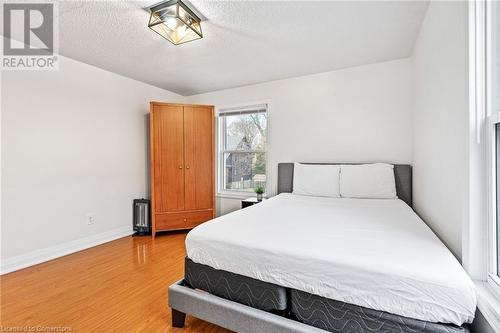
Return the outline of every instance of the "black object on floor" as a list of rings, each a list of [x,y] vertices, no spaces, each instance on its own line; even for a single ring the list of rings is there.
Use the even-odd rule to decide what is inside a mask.
[[[151,218],[150,200],[142,198],[144,199],[133,199],[133,229],[135,232],[134,236],[140,236],[147,235],[151,234]]]

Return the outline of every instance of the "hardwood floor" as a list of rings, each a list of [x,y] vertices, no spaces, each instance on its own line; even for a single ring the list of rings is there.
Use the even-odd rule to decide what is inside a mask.
[[[20,326],[69,327],[71,332],[205,332],[216,333],[229,331],[188,315],[184,329],[175,329],[171,327],[171,314],[167,304],[167,286],[183,277],[185,249],[184,245],[185,233],[160,234],[153,240],[149,237],[127,237],[16,272],[1,276],[1,289],[0,326],[5,327]]]

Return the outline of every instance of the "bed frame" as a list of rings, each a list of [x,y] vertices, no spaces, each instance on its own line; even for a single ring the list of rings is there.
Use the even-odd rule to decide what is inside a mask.
[[[261,310],[229,300],[189,286],[184,279],[175,283],[168,288],[168,303],[172,310],[172,327],[184,327],[186,313],[212,323],[236,332],[247,333],[316,333],[325,332],[325,330],[314,327],[290,318],[290,316],[284,316]],[[397,196],[411,207],[412,203],[412,170],[410,165],[395,165],[394,169],[396,184]],[[293,192],[293,163],[278,163],[278,193]],[[444,330],[432,330],[429,332],[468,332],[468,328],[437,324]],[[349,327],[349,332],[380,332],[376,329],[371,330]],[[309,163],[313,164],[350,164],[348,163]]]
[[[184,326],[185,313],[191,313],[200,318],[238,332],[317,332],[323,330],[330,332],[377,333],[469,333],[468,328],[445,324],[433,323],[392,314],[311,294],[306,292],[273,284],[222,270],[218,270],[206,265],[196,263],[186,257],[184,279],[175,286],[170,286],[173,326],[180,327]]]
[[[246,333],[323,333],[326,331],[271,313],[260,310],[219,297],[213,295],[207,292],[185,286],[184,281],[180,280],[169,287],[168,292],[169,295],[168,300],[169,305],[172,309],[172,327],[183,327],[186,314],[190,314],[198,318],[228,329],[235,332]]]

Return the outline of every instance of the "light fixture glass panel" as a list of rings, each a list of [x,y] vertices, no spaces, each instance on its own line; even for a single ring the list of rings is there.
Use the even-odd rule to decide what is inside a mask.
[[[179,0],[171,0],[151,8],[151,16],[148,26],[163,37],[176,45],[202,38],[201,24],[199,18],[183,3]]]
[[[167,7],[163,8],[160,9],[155,12],[160,18],[160,19],[165,20],[169,18],[170,17],[174,17],[174,18],[178,16],[178,5],[176,4],[174,4]]]
[[[189,21],[191,18],[190,14],[183,8],[185,7],[179,6],[179,11],[178,15],[184,22],[189,23]]]
[[[197,34],[202,36],[202,33],[201,26],[200,22],[193,22],[191,25],[191,27]]]
[[[179,7],[179,18],[193,29],[198,35],[202,35],[201,26],[199,21],[194,17],[194,13],[190,12],[188,8],[184,8],[181,4]]]

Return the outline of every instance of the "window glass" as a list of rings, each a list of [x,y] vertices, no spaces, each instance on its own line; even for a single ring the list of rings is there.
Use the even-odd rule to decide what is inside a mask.
[[[224,158],[225,180],[224,189],[228,190],[247,191],[252,192],[257,186],[261,186],[265,187],[266,183],[266,166],[265,153],[232,152],[230,153],[224,153],[223,160]]]
[[[487,25],[489,37],[487,44],[487,60],[488,67],[486,73],[488,78],[489,86],[487,93],[488,104],[490,108],[490,112],[495,120],[496,113],[500,111],[500,21],[500,2],[496,1],[490,1],[486,10],[490,11],[486,18],[490,20]],[[492,159],[494,162],[494,169],[496,181],[495,188],[496,186],[496,220],[493,227],[494,233],[496,240],[493,245],[496,259],[496,270],[492,272],[500,276],[500,123],[496,120],[493,136],[493,142],[495,142],[496,156]]]
[[[496,194],[497,192],[496,199],[496,246],[497,270],[496,274],[500,276],[500,194],[500,177],[500,122],[495,125],[496,157],[495,169],[496,177],[495,175],[496,181]]]
[[[266,137],[267,117],[265,113],[253,113],[255,114],[233,115],[226,116],[225,150],[265,150]]]
[[[491,63],[492,69],[491,73],[492,77],[491,86],[492,96],[492,108],[494,112],[500,112],[500,1],[493,1],[489,4],[491,4],[492,16],[491,14],[492,19],[490,31],[492,40],[491,47]]]
[[[220,137],[222,141],[220,147],[220,161],[221,171],[219,188],[223,191],[253,192],[255,188],[259,186],[266,187],[266,154],[267,132],[267,112],[265,107],[260,106],[259,109],[254,111],[246,109],[239,112],[233,110],[224,114],[223,110],[219,115],[219,119]]]

